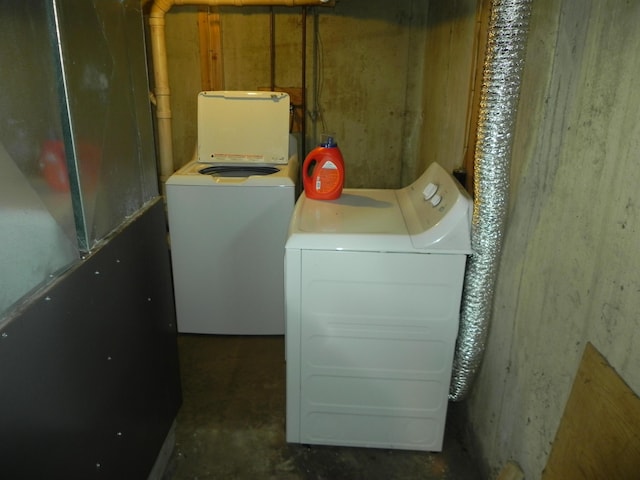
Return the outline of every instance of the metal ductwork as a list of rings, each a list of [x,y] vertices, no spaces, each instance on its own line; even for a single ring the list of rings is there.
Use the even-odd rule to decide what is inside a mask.
[[[531,0],[492,0],[481,96],[477,138],[475,149],[474,186],[474,209],[472,223],[472,244],[473,254],[468,261],[462,300],[460,327],[457,342],[449,398],[456,402],[465,398],[479,369],[484,351],[491,316],[495,285],[503,239],[508,202],[510,160],[517,106],[518,102],[531,7]]]

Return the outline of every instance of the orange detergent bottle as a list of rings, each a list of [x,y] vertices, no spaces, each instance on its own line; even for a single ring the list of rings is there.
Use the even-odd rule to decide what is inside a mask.
[[[333,200],[339,198],[342,192],[344,184],[345,172],[344,161],[341,153],[333,136],[327,135],[323,135],[322,143],[308,154],[303,163],[302,172],[303,185],[306,196],[311,199],[328,200]]]

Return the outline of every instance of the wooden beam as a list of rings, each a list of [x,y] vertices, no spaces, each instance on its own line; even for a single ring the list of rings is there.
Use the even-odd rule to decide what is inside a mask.
[[[220,15],[217,7],[204,7],[198,14],[199,43],[201,78],[202,90],[220,90],[224,89],[223,65],[221,31]]]

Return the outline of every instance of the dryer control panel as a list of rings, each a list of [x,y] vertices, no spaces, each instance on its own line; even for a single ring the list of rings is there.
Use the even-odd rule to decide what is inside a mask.
[[[414,247],[419,249],[434,248],[442,249],[443,253],[449,250],[459,253],[461,249],[471,253],[470,240],[470,233],[473,204],[469,195],[451,174],[447,172],[438,164],[434,162],[427,169],[417,180],[407,187],[395,191]]]

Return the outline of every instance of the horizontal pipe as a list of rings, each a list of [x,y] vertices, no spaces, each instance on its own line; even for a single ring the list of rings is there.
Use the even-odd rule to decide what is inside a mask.
[[[335,0],[155,0],[151,8],[149,18],[155,89],[154,94],[157,120],[160,180],[162,185],[174,171],[173,156],[170,94],[166,47],[165,24],[165,15],[174,5],[219,6],[335,6]]]
[[[320,5],[335,6],[335,0],[155,0],[152,10],[156,9],[165,13],[169,11],[173,5],[215,6],[287,6],[291,7],[300,6]]]

